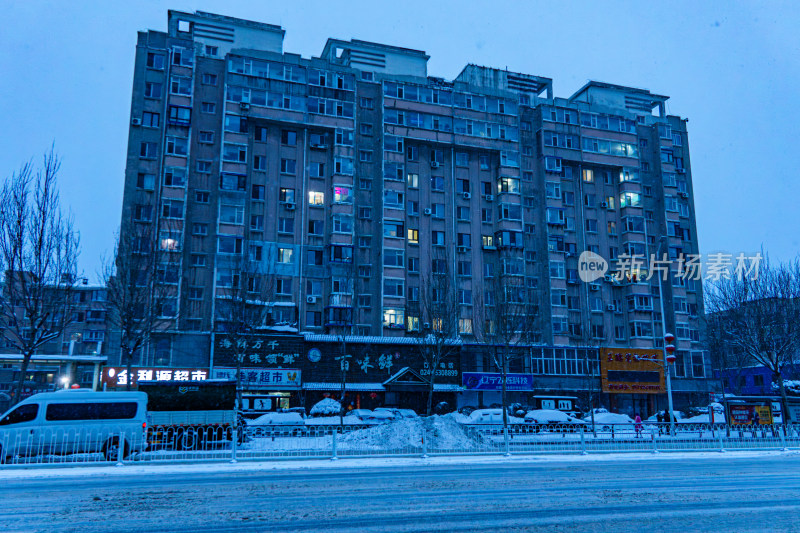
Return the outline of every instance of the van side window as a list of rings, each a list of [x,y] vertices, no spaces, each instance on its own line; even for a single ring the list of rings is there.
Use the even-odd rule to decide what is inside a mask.
[[[8,425],[32,421],[36,418],[38,411],[38,404],[27,404],[18,407],[6,416],[0,421],[0,425]]]
[[[48,405],[46,411],[45,417],[47,421],[97,420],[106,420],[133,419],[136,415],[138,404],[135,402],[110,402],[106,403],[57,403]]]

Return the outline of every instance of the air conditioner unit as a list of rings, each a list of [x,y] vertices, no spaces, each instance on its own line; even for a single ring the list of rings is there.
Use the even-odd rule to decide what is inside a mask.
[[[590,290],[593,291],[599,291],[600,289],[600,285],[592,283],[592,284],[589,285]]]
[[[325,150],[329,147],[325,144],[315,143],[311,143],[309,148],[321,150]]]
[[[430,216],[432,214],[432,210],[429,208],[425,208],[424,210],[424,214]]]
[[[293,203],[288,202],[284,204],[285,209],[290,211],[295,209],[295,204]]]
[[[247,102],[240,102],[240,109],[243,110],[249,110],[250,108],[250,104]]]
[[[426,330],[430,329],[430,323],[426,323],[428,322],[424,323],[423,324],[423,329],[427,329]]]
[[[431,168],[439,168],[440,166],[440,162],[436,161],[432,161],[430,162]]]
[[[471,194],[468,192],[464,192],[462,195],[464,199],[471,199]]]
[[[309,304],[315,304],[317,300],[317,297],[315,296],[307,296],[306,301]]]
[[[678,196],[685,199],[689,197],[688,193],[684,192],[678,192]]]
[[[676,171],[678,173],[683,174],[687,171],[683,168],[677,168]]]
[[[613,283],[615,280],[615,276],[610,274],[606,274],[605,276],[604,274],[604,279],[606,282]]]
[[[606,307],[607,311],[615,311],[615,305],[613,304],[608,304]]]
[[[569,258],[574,257],[575,254],[570,252],[566,252],[565,254],[565,258]]]
[[[466,246],[458,246],[457,248],[457,252],[460,253],[467,253],[468,249]]]
[[[487,200],[485,201],[493,201],[494,197],[492,194],[488,194],[483,197]]]
[[[141,118],[135,117],[134,116],[131,120],[131,124],[134,126],[141,126],[142,122]]]
[[[602,202],[601,201],[600,206],[602,208],[608,208],[608,202],[604,202],[606,201]]]

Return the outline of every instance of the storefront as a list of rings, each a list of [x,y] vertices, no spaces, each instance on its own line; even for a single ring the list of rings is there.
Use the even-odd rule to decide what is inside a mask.
[[[237,348],[226,335],[217,335],[214,343],[213,376],[234,375],[239,358],[243,369],[243,386],[247,395],[254,396],[265,391],[275,394],[276,401],[259,403],[261,407],[270,405],[271,410],[282,408],[287,408],[303,407],[307,410],[323,398],[341,398],[344,383],[344,403],[347,409],[372,409],[383,406],[410,408],[422,413],[427,403],[427,375],[435,371],[434,405],[444,400],[455,409],[457,392],[461,390],[461,365],[458,353],[448,358],[435,370],[428,367],[415,340],[402,338],[362,337],[348,338],[345,344],[339,336],[305,333],[277,335],[254,335],[242,341]]]
[[[609,409],[613,412],[627,414],[632,417],[639,414],[643,419],[657,411],[657,396],[666,394],[664,367],[662,362],[663,352],[657,349],[628,349],[604,348],[600,351],[600,363],[602,391],[609,395]]]
[[[100,370],[107,360],[106,356],[82,355],[34,354],[27,369],[21,396],[23,399],[33,394],[78,386],[82,388],[97,388],[100,381]],[[0,396],[0,411],[14,401],[14,396],[19,378],[23,356],[19,354],[0,354],[0,391],[5,396]]]

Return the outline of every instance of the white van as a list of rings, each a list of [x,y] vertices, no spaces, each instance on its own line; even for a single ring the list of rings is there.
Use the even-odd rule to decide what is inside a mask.
[[[96,392],[86,388],[36,394],[22,401],[0,417],[0,461],[4,462],[16,456],[30,456],[101,452],[107,460],[118,460],[120,436],[123,440],[123,457],[144,450],[145,443],[147,395],[142,392]]]

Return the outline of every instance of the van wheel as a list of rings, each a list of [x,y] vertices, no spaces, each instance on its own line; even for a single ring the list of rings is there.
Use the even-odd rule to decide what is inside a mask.
[[[102,452],[107,461],[116,461],[119,457],[119,437],[112,437],[103,445]],[[122,458],[127,459],[130,454],[130,446],[127,441],[123,440]]]
[[[181,440],[181,449],[190,450],[194,450],[197,445],[197,440],[198,440],[196,431],[192,430],[186,430],[183,434]]]

